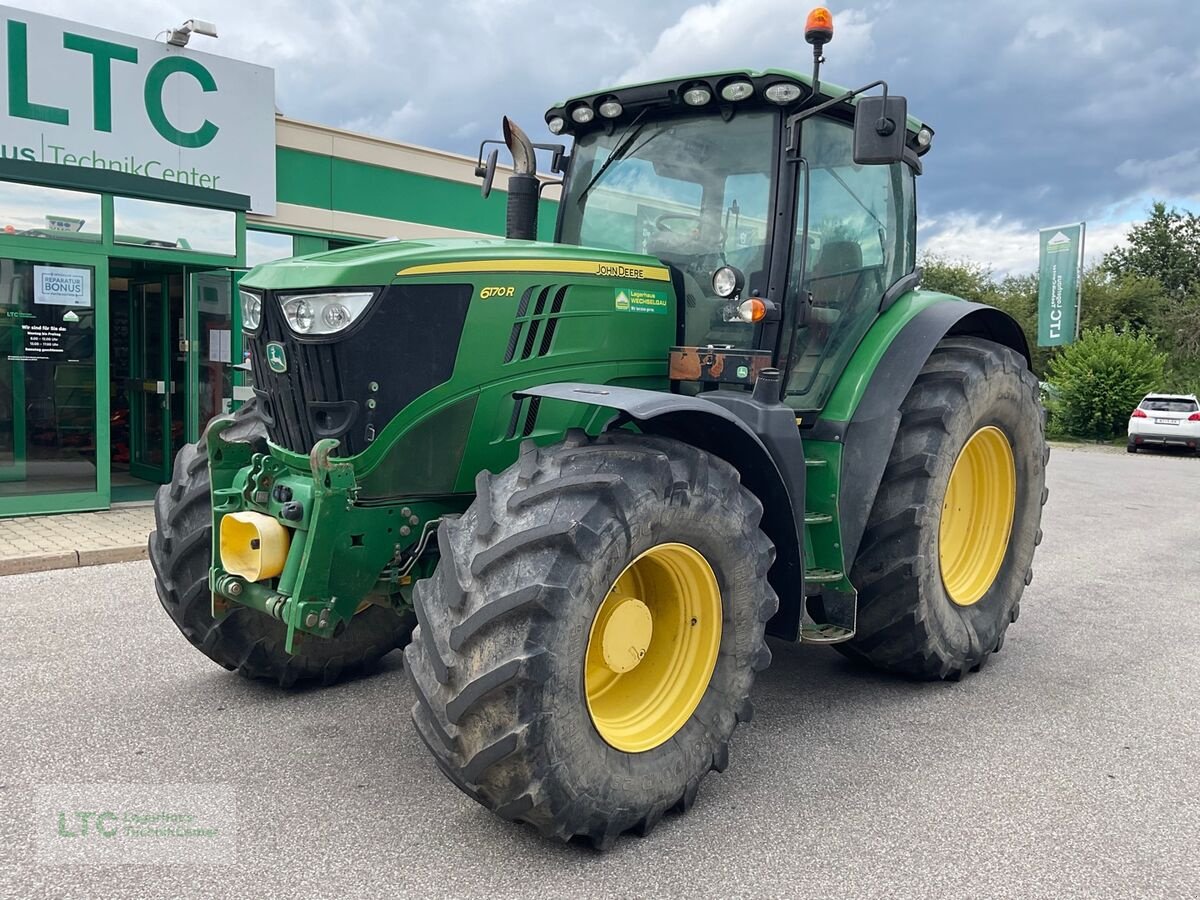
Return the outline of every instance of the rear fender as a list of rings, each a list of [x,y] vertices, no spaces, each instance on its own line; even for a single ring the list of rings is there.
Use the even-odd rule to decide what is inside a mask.
[[[805,477],[803,449],[792,411],[781,405],[767,405],[753,401],[748,394],[727,392],[738,400],[727,405],[696,397],[624,387],[575,383],[557,383],[521,391],[516,396],[534,396],[613,409],[620,413],[609,428],[631,421],[644,433],[674,438],[724,459],[738,470],[743,485],[757,497],[763,506],[762,529],[776,546],[776,559],[768,577],[780,599],[780,611],[768,626],[769,633],[794,640],[798,637],[803,595],[803,573],[802,544]]]
[[[980,337],[1014,349],[1030,364],[1029,346],[1017,321],[994,307],[947,297],[918,311],[895,336],[871,373],[869,382],[850,418],[844,421],[821,419],[804,436],[810,439],[842,442],[843,456],[838,507],[846,572],[851,570],[900,424],[900,407],[930,355],[942,338],[958,335]]]

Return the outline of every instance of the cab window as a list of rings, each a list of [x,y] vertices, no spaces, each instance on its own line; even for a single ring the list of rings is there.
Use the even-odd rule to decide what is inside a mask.
[[[657,257],[678,272],[683,286],[684,344],[698,346],[711,344],[750,347],[754,338],[754,325],[730,320],[730,303],[715,295],[710,278],[721,265],[734,265],[746,274],[748,290],[764,284],[770,236],[770,202],[773,185],[777,113],[742,112],[726,123],[710,115],[682,119],[648,120],[610,134],[596,131],[581,137],[575,149],[571,181],[563,200],[561,242],[643,253]]]

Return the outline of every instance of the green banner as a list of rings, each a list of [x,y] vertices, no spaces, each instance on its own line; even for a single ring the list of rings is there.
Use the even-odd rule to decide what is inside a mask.
[[[1057,346],[1073,342],[1076,338],[1078,316],[1080,267],[1084,234],[1084,223],[1040,230],[1038,329],[1038,346]]]

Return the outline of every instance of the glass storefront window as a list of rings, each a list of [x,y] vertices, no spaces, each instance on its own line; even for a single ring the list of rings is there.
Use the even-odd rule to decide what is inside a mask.
[[[52,493],[97,491],[95,272],[93,267],[0,259],[0,498]]]
[[[250,268],[274,260],[288,258],[294,255],[292,235],[265,231],[247,230],[246,237],[246,266]]]
[[[124,197],[114,197],[114,239],[116,243],[137,246],[177,249],[231,256],[236,255],[236,215],[233,211],[218,210]]]
[[[0,234],[8,235],[99,242],[101,238],[101,198],[96,194],[0,181]]]

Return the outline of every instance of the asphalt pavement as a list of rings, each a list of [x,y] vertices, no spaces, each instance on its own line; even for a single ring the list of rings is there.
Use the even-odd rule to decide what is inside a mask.
[[[327,689],[284,691],[227,674],[187,644],[159,607],[145,561],[0,578],[0,690],[0,896],[418,897],[1197,897],[1200,891],[1200,459],[1059,449],[1051,457],[1044,537],[1020,614],[1003,649],[984,670],[957,683],[915,684],[857,668],[829,649],[774,643],[774,662],[755,686],[756,718],[736,735],[729,770],[707,779],[690,814],[667,817],[648,838],[624,837],[607,853],[546,842],[530,829],[503,823],[457,791],[439,774],[408,721],[412,696],[396,652],[370,677]],[[195,840],[164,844],[167,864],[61,862],[43,836],[65,786],[106,784],[180,797],[186,785],[221,785],[236,834],[217,857]]]

